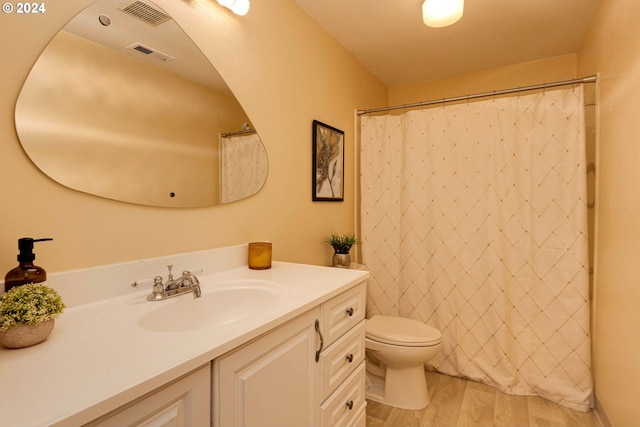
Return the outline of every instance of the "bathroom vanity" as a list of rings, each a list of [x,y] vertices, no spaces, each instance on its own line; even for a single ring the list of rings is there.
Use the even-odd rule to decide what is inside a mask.
[[[214,398],[214,426],[338,426],[365,425],[364,370],[364,314],[366,301],[364,283],[355,287],[306,312],[295,319],[238,349],[214,360],[213,390]],[[321,337],[319,347],[316,337]]]
[[[251,270],[246,267],[246,245],[231,247],[84,270],[50,274],[48,284],[60,292],[68,308],[58,320],[51,336],[40,345],[18,350],[0,349],[0,424],[4,426],[149,426],[172,425],[199,426],[365,425],[364,374],[364,320],[367,271],[274,262],[271,270]],[[164,301],[146,301],[151,289],[149,278],[165,273],[167,263],[179,269],[204,270],[199,276],[203,296],[184,295]]]

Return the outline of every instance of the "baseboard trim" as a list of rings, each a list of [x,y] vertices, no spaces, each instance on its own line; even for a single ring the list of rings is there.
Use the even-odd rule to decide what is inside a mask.
[[[595,395],[595,403],[594,412],[600,423],[603,427],[613,427],[610,421],[605,412],[603,407],[598,399],[597,395]]]

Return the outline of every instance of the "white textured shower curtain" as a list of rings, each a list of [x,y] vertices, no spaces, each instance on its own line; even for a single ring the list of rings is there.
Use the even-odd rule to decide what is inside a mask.
[[[535,394],[583,412],[592,406],[588,287],[586,169],[582,87],[405,112],[401,115],[361,116],[361,231],[363,260],[373,275],[369,282],[368,314],[398,315],[423,321],[443,331],[442,352],[429,364],[438,371],[487,383],[509,394]]]

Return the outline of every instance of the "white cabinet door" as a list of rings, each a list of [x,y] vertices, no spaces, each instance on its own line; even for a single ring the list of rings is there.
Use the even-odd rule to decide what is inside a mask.
[[[137,427],[195,427],[210,426],[211,371],[209,363],[196,371],[104,416],[86,425],[94,427],[120,427],[124,426]]]
[[[320,345],[315,328],[315,323],[321,312],[316,308],[236,350],[215,360],[214,365],[214,404],[213,411],[214,427],[289,427],[316,426],[320,424],[320,366],[315,360],[315,354]]]

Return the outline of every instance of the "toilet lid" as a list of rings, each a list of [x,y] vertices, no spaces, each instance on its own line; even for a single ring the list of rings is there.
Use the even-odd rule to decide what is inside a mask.
[[[366,334],[367,338],[383,343],[410,346],[426,346],[435,345],[441,342],[441,331],[422,322],[406,318],[391,316],[384,316],[376,315],[366,321],[365,326]]]

